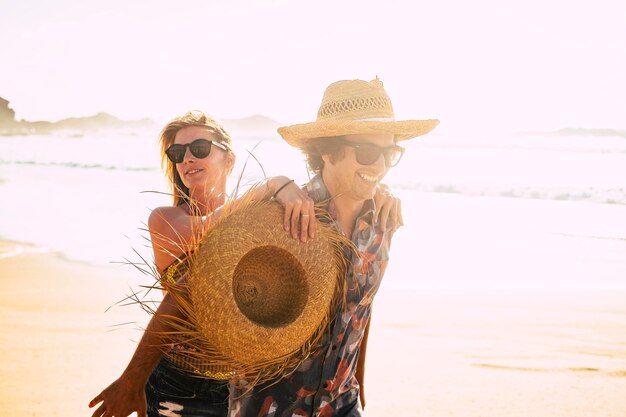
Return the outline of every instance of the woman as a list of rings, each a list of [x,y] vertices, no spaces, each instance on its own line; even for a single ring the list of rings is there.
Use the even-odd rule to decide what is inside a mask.
[[[150,214],[148,225],[152,242],[156,266],[160,274],[173,281],[186,270],[185,256],[192,250],[203,230],[206,218],[226,202],[226,183],[235,163],[235,156],[232,150],[232,141],[225,129],[216,121],[201,111],[192,111],[171,121],[161,132],[160,139],[163,163],[173,194],[173,206],[159,207]],[[228,387],[222,380],[200,378],[180,368],[189,369],[189,364],[176,360],[176,354],[171,354],[162,359],[151,375],[146,386],[146,394],[149,417],[176,411],[177,415],[225,416],[227,411]],[[308,219],[314,217],[312,201],[296,186],[290,186],[290,180],[284,176],[268,179],[263,186],[254,188],[255,199],[268,198],[272,195],[286,207],[287,230],[291,229],[291,218],[299,222],[302,242],[314,236],[315,222]],[[298,233],[298,227],[293,227],[294,232]]]

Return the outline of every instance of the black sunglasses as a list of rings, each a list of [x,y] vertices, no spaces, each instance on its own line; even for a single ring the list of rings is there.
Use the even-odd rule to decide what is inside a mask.
[[[187,147],[193,156],[201,159],[207,157],[210,153],[212,145],[213,145],[225,151],[229,150],[226,144],[210,140],[199,138],[201,139],[196,139],[190,143],[186,144],[174,144],[167,148],[166,153],[169,159],[176,164],[183,162]]]
[[[368,143],[357,143],[346,141],[344,141],[344,145],[354,148],[355,150],[356,161],[362,165],[370,165],[376,162],[379,158],[381,154],[384,156],[385,163],[388,168],[393,167],[398,164],[405,150],[405,149],[397,145],[382,148],[376,145]]]

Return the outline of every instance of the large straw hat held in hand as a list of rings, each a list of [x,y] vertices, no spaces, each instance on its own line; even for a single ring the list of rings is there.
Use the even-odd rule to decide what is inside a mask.
[[[181,332],[177,340],[187,345],[187,349],[176,352],[176,363],[198,374],[226,379],[238,373],[261,383],[293,370],[310,354],[325,331],[334,312],[343,299],[345,261],[342,252],[349,243],[329,225],[319,222],[316,237],[305,244],[291,237],[282,227],[282,208],[275,202],[247,202],[225,210],[217,222],[202,239],[198,248],[192,256],[188,278],[188,296],[174,288],[176,299],[188,315],[188,321],[176,323]]]

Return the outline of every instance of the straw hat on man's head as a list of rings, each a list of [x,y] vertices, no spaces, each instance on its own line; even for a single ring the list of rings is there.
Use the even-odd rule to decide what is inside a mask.
[[[335,310],[343,301],[345,259],[342,252],[350,243],[329,225],[319,222],[315,239],[304,244],[292,238],[282,227],[282,210],[278,203],[241,201],[227,206],[216,223],[202,239],[198,248],[191,257],[187,286],[184,290],[168,287],[189,320],[173,322],[178,331],[172,341],[186,344],[187,349],[172,352],[171,358],[179,365],[198,374],[213,378],[228,379],[238,373],[259,382],[267,381],[292,370],[311,353],[326,330]]]
[[[317,138],[334,137],[351,134],[384,133],[392,133],[396,142],[413,138],[428,133],[438,125],[439,121],[435,119],[429,120],[414,120],[396,121],[391,101],[385,90],[381,81],[377,78],[369,82],[361,80],[344,80],[333,83],[325,91],[315,122],[293,125],[279,128],[277,132],[291,145],[302,149],[310,141]]]

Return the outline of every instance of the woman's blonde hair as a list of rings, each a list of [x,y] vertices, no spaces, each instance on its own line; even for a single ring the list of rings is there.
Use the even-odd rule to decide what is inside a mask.
[[[220,123],[202,111],[197,110],[193,110],[171,120],[162,130],[159,139],[161,148],[162,166],[169,181],[173,197],[173,202],[174,206],[178,206],[183,203],[189,202],[189,190],[183,183],[174,163],[170,161],[166,154],[167,148],[173,144],[177,133],[182,129],[187,127],[196,126],[206,127],[217,136],[217,141],[227,144],[231,153],[232,139]]]

